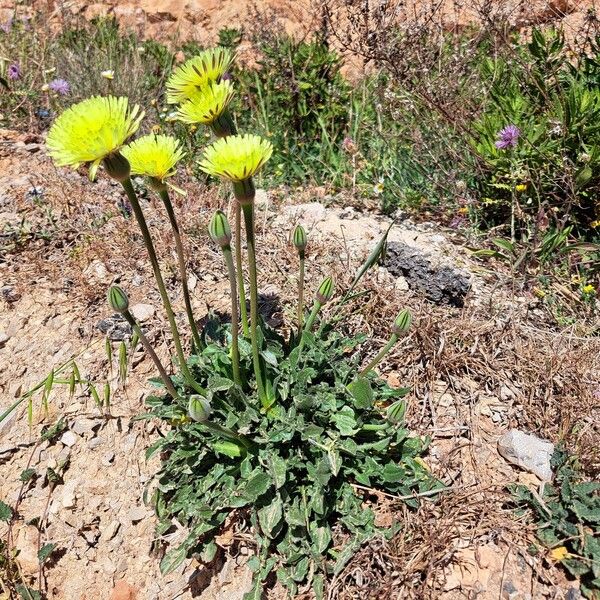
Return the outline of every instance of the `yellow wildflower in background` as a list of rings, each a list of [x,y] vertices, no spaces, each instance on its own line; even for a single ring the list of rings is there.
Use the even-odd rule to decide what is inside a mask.
[[[523,192],[527,190],[527,185],[525,184],[517,184],[515,188],[517,192]]]
[[[211,82],[218,82],[231,64],[233,56],[230,50],[222,47],[218,47],[201,52],[198,56],[190,59],[176,69],[167,82],[167,102],[172,103],[179,103],[189,99],[197,92]]]
[[[230,81],[223,81],[219,83],[211,83],[207,85],[200,90],[193,93],[189,99],[182,103],[178,111],[178,118],[183,122],[190,124],[202,123],[208,125],[214,122],[217,118],[221,116],[229,104],[233,96],[233,88]]]
[[[76,168],[83,164],[90,163],[90,179],[94,179],[98,166],[103,159],[118,152],[126,141],[137,131],[144,114],[137,105],[130,107],[127,97],[102,97],[96,96],[75,104],[62,113],[54,122],[49,132],[46,143],[49,154],[58,166],[68,166]]]
[[[586,284],[582,289],[582,290],[584,294],[588,294],[590,295],[595,293],[595,291],[596,291],[594,286],[590,284]]]
[[[132,174],[148,176],[163,182],[165,178],[174,175],[176,171],[175,166],[183,157],[184,153],[178,140],[172,136],[151,134],[139,138],[123,148],[122,153],[129,162]]]
[[[595,220],[591,222],[591,228],[595,228],[600,227],[600,220]]]
[[[256,135],[248,134],[224,137],[218,140],[206,149],[199,165],[204,172],[236,182],[244,181],[254,176],[271,156],[273,148],[270,142]]]

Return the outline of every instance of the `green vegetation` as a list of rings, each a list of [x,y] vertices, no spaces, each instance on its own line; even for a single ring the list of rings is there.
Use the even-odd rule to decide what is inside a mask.
[[[515,499],[521,507],[530,509],[533,513],[537,536],[541,545],[548,549],[548,560],[560,563],[571,575],[579,579],[584,596],[593,600],[600,597],[600,541],[597,537],[600,533],[600,483],[586,481],[575,465],[574,459],[562,450],[557,450],[553,459],[553,465],[556,469],[556,475],[552,485],[546,483],[542,496],[531,491],[525,486],[513,486],[512,491]],[[539,552],[539,548],[533,546],[530,551],[535,554]]]

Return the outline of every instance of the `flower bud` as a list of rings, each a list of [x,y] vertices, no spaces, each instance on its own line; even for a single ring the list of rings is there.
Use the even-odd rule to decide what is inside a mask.
[[[392,329],[393,333],[397,336],[402,336],[406,334],[411,325],[412,321],[412,316],[409,310],[404,308],[397,316],[394,322]]]
[[[301,225],[297,225],[294,231],[293,236],[293,242],[299,253],[303,253],[306,247],[307,243],[307,237],[306,233],[304,229]]]
[[[188,406],[188,414],[193,421],[202,423],[207,420],[211,412],[210,402],[205,398],[199,395],[191,395]]]
[[[111,286],[108,293],[108,301],[112,309],[117,312],[121,314],[127,311],[129,307],[129,302],[128,298],[126,294],[122,288],[118,286]]]
[[[229,246],[232,238],[231,231],[227,218],[223,211],[217,210],[214,214],[209,225],[209,234],[213,241],[221,247],[223,248]]]
[[[322,305],[329,301],[333,295],[334,289],[334,284],[333,279],[330,275],[320,285],[316,294],[317,301]]]
[[[114,152],[116,153],[110,154],[103,159],[104,166],[108,175],[114,179],[120,182],[126,181],[130,176],[130,165],[127,159],[119,152]]]

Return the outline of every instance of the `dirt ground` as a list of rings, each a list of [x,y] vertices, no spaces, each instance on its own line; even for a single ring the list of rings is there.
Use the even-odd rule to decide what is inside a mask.
[[[108,361],[105,340],[112,316],[104,298],[109,285],[117,281],[127,289],[159,354],[166,360],[171,342],[136,225],[121,215],[124,200],[118,187],[102,177],[91,185],[83,172],[57,171],[43,153],[42,139],[0,130],[0,280],[0,412],[46,378],[49,372],[74,357],[83,377],[95,382],[101,394],[107,381],[112,391],[110,409],[98,409],[87,390],[78,388],[71,399],[66,385],[56,384],[50,394],[46,416],[39,394],[34,396],[33,426],[29,428],[25,402],[0,425],[0,499],[17,509],[10,536],[3,523],[0,536],[17,549],[22,576],[54,599],[164,600],[174,598],[239,599],[248,588],[251,573],[244,566],[252,547],[223,541],[223,560],[211,570],[191,560],[165,578],[157,571],[161,553],[181,532],[156,541],[154,516],[143,500],[159,463],[145,460],[145,450],[160,433],[155,423],[134,420],[142,411],[154,367],[139,349],[129,354],[126,384],[117,379],[118,328],[109,328],[114,359]],[[436,503],[424,499],[416,514],[391,498],[375,498],[381,522],[402,521],[402,532],[389,542],[377,540],[363,549],[330,586],[328,598],[462,598],[497,599],[578,598],[577,586],[541,554],[534,558],[526,552],[533,532],[513,515],[505,485],[516,480],[538,487],[536,476],[513,469],[497,452],[496,441],[510,426],[536,432],[556,443],[563,439],[586,460],[590,474],[600,469],[593,439],[598,439],[600,403],[594,392],[600,371],[600,342],[574,329],[558,332],[532,293],[515,293],[506,274],[470,258],[461,236],[404,220],[392,229],[391,240],[407,243],[470,274],[472,286],[462,309],[434,305],[383,268],[374,270],[365,284],[372,291],[350,325],[372,334],[373,341],[362,350],[367,357],[377,348],[399,306],[409,306],[415,315],[415,330],[380,368],[391,384],[412,386],[407,420],[416,431],[433,439],[426,463],[450,488]],[[282,191],[258,194],[259,261],[263,269],[260,283],[263,305],[274,326],[285,327],[293,318],[296,259],[288,242],[290,229],[298,220],[308,226],[311,243],[308,265],[310,290],[331,271],[343,287],[390,221],[356,207],[341,207],[337,199],[316,188],[295,194]],[[227,285],[220,257],[204,233],[210,213],[218,206],[229,208],[227,196],[202,188],[181,173],[188,195],[176,201],[188,245],[194,309],[199,320],[211,309],[227,313]],[[180,318],[184,311],[165,217],[150,197],[144,203]],[[39,443],[41,428],[62,416],[66,425],[56,441]],[[38,548],[49,541],[58,548],[39,580]],[[25,485],[19,477],[24,469],[33,468],[38,476]],[[57,483],[48,483],[48,468],[62,475]]]

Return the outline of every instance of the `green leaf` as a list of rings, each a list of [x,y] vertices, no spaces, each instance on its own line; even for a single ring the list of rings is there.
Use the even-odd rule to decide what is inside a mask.
[[[331,416],[331,421],[335,424],[341,435],[350,436],[354,434],[358,431],[357,424],[354,415],[354,411],[349,406],[345,406],[339,411]]]
[[[160,562],[160,571],[162,575],[166,575],[176,569],[187,557],[187,546],[184,544],[168,551]]]
[[[322,574],[316,574],[313,579],[313,592],[315,596],[315,600],[324,600],[324,579]]]
[[[207,543],[202,551],[201,556],[201,560],[206,564],[211,563],[216,555],[218,548],[214,541],[210,541],[212,542]]]
[[[26,586],[22,584],[17,584],[15,587],[22,600],[42,600],[42,596],[40,592]]]
[[[359,378],[348,385],[348,389],[354,400],[354,406],[359,409],[368,409],[373,406],[374,394],[369,380],[365,378]]]
[[[22,471],[20,475],[20,480],[24,483],[25,483],[33,479],[37,474],[36,470],[32,468],[27,468]]]
[[[314,548],[317,554],[322,555],[326,550],[331,542],[332,538],[330,528],[327,526],[317,526],[315,522],[311,523],[310,533]]]
[[[244,594],[243,600],[262,600],[262,582],[257,577],[253,583],[253,587],[251,591]]]
[[[331,449],[327,452],[327,456],[331,472],[334,477],[338,475],[342,465],[342,459],[339,452],[335,449]]]
[[[271,484],[271,479],[267,473],[263,472],[259,472],[250,479],[247,484],[244,493],[245,496],[253,501],[266,492]]]
[[[600,504],[594,508],[589,507],[577,500],[573,500],[572,504],[572,508],[574,512],[580,521],[595,524],[600,524]]]
[[[13,515],[13,509],[8,505],[2,501],[0,499],[0,521],[9,522],[11,519]]]
[[[243,456],[243,448],[239,445],[233,442],[223,441],[217,441],[212,443],[213,450],[219,454],[223,454],[231,458],[237,458]]]
[[[272,453],[269,459],[269,466],[275,487],[277,489],[281,488],[285,483],[286,479],[287,467],[286,463],[278,454]]]
[[[227,378],[215,375],[210,377],[208,381],[208,389],[213,392],[223,391],[227,391],[233,387],[234,383],[233,381]]]
[[[37,554],[39,562],[42,564],[48,559],[56,547],[56,543],[47,543],[40,548]]]
[[[282,518],[282,511],[283,503],[278,495],[271,503],[271,504],[264,507],[258,511],[258,518],[262,531],[270,538],[274,537],[274,531],[280,523]]]

